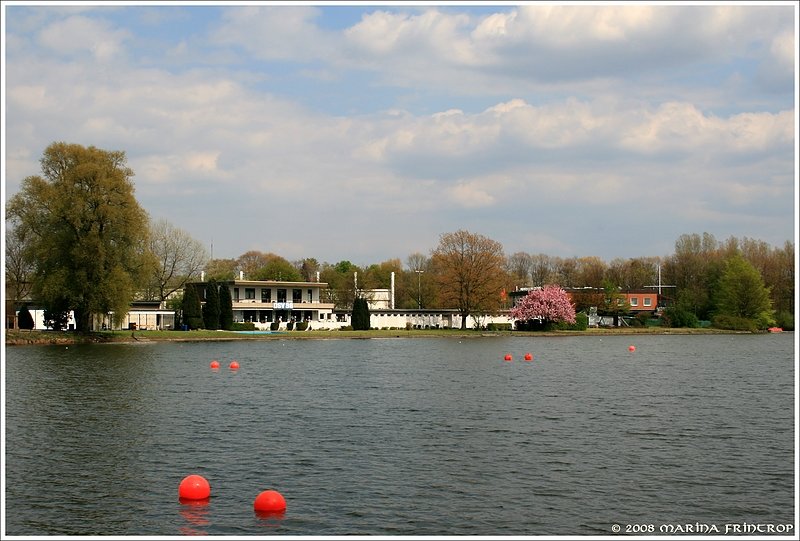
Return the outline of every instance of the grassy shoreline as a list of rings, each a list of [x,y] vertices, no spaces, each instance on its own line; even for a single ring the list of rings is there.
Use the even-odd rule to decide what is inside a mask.
[[[112,343],[167,342],[186,342],[209,341],[300,339],[358,339],[381,338],[473,338],[507,336],[590,336],[613,335],[661,335],[665,334],[682,335],[733,334],[751,334],[746,332],[704,328],[668,328],[652,327],[628,328],[591,328],[584,331],[555,331],[547,332],[462,330],[456,329],[407,330],[331,331],[322,330],[277,332],[270,334],[245,334],[226,331],[208,331],[204,330],[190,331],[103,331],[86,334],[79,334],[74,332],[29,330],[5,330],[5,345],[58,345]]]

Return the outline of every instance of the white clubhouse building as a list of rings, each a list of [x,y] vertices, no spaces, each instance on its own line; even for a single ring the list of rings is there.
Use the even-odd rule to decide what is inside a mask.
[[[263,281],[242,279],[217,282],[228,287],[232,301],[233,322],[252,323],[257,330],[265,331],[273,329],[273,323],[278,322],[277,330],[287,330],[287,322],[306,322],[308,330],[337,330],[351,325],[351,310],[337,310],[334,304],[324,301],[328,284],[324,282]],[[394,304],[394,277],[393,275],[391,289],[359,290],[368,300],[370,311],[370,327],[377,329],[430,329],[461,328],[462,318],[456,309],[395,309]],[[134,301],[125,317],[114,327],[110,315],[94,317],[93,329],[164,330],[176,329],[174,312],[158,301]],[[465,324],[468,329],[483,328],[492,323],[513,324],[507,310],[494,314],[475,314],[470,316]],[[36,329],[45,329],[43,310],[31,306],[29,310],[33,316]],[[190,284],[202,290],[207,282],[201,281]],[[68,328],[74,328],[74,320],[69,320]],[[17,325],[13,321],[11,329]]]

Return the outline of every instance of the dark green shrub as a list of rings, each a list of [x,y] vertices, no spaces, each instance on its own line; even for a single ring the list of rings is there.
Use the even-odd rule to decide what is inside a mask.
[[[488,331],[509,331],[513,330],[513,325],[510,323],[490,323],[486,326]]]
[[[756,321],[751,319],[721,314],[722,315],[717,315],[712,318],[712,326],[720,329],[741,331],[756,332],[758,329]]]
[[[794,316],[790,312],[784,311],[776,313],[776,326],[781,328],[786,331],[794,331]]]
[[[674,328],[698,328],[700,324],[699,320],[695,314],[687,310],[676,307],[671,307],[664,310],[662,317],[662,326]]]
[[[279,330],[280,324],[280,322],[276,321],[275,321],[270,324],[270,330],[275,331]]]
[[[231,324],[231,329],[228,330],[237,331],[252,331],[256,330],[255,323],[251,322],[236,322]]]
[[[19,329],[32,330],[35,326],[33,318],[27,306],[25,306],[20,309],[18,316],[18,325]]]
[[[286,328],[289,332],[290,331],[292,330],[294,326],[294,322],[292,320],[288,320],[290,321],[287,321]]]
[[[299,331],[303,331],[307,330],[309,325],[308,321],[299,321],[301,322],[297,322],[295,326],[295,330]]]
[[[588,328],[589,319],[587,314],[583,312],[576,313],[576,322],[572,324],[561,322],[554,327],[559,330],[575,330],[582,331]]]
[[[43,313],[45,327],[58,331],[68,329],[69,312],[56,309],[55,310],[45,309]]]

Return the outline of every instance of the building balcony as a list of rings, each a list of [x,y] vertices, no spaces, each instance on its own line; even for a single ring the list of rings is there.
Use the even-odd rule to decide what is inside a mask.
[[[241,299],[232,301],[232,308],[235,310],[271,310],[275,311],[282,310],[326,310],[331,311],[335,308],[333,303],[311,302],[306,301],[298,302],[280,302],[274,301],[264,302],[258,299]]]

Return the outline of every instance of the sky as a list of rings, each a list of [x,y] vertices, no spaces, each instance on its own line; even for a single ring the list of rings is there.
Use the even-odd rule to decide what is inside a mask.
[[[780,247],[797,236],[797,4],[793,2],[746,4],[440,3],[174,3],[41,4],[3,2],[3,202],[18,192],[24,177],[41,174],[39,161],[47,145],[59,141],[125,152],[134,174],[135,197],[153,220],[165,219],[206,246],[215,258],[235,258],[250,250],[275,253],[289,260],[347,261],[363,266],[432,252],[442,235],[464,229],[502,243],[506,255],[522,252],[568,258],[595,256],[605,260],[671,255],[680,235],[710,232],[719,240],[748,237]]]

